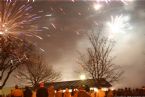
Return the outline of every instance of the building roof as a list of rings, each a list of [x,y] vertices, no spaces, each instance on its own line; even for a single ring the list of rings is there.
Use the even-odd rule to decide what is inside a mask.
[[[85,80],[77,80],[69,81],[55,82],[53,84],[55,89],[59,89],[59,88],[63,89],[68,88],[77,88],[79,86],[86,85],[84,86],[95,87],[100,87],[98,86],[104,87],[108,87],[106,88],[113,86],[111,84],[104,79],[102,79],[100,80],[100,84],[97,84],[98,82],[96,79],[96,85],[93,79],[87,79]],[[53,83],[46,83],[45,86],[47,86],[47,87],[51,85]]]

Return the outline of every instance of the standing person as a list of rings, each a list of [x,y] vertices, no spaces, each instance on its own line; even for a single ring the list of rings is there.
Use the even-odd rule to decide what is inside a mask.
[[[72,88],[71,96],[74,97],[74,94],[75,90],[73,89]]]
[[[12,88],[10,95],[10,97],[14,97],[13,91],[14,91]]]
[[[74,97],[78,97],[78,91],[79,93],[78,89],[75,89],[74,93]]]
[[[113,91],[109,89],[107,95],[107,97],[115,97],[113,95]]]
[[[83,87],[80,87],[79,89],[78,96],[76,97],[90,97],[90,95],[85,91]]]
[[[0,89],[0,97],[3,97],[2,89]]]
[[[90,96],[92,97],[96,97],[96,92],[93,90],[90,91]]]
[[[55,97],[63,97],[63,93],[61,89],[57,90],[57,91],[55,95]]]
[[[48,97],[48,93],[46,88],[44,87],[44,83],[40,83],[40,87],[38,89],[36,93],[36,97]]]
[[[67,87],[64,93],[64,96],[62,97],[71,97],[71,95],[68,88]]]
[[[13,89],[13,94],[12,92],[13,97],[23,97],[23,93],[21,89],[19,89],[18,85],[16,85],[14,91]]]
[[[37,89],[35,88],[32,93],[32,97],[36,97],[36,93]]]
[[[54,97],[55,95],[55,90],[53,85],[51,85],[48,89],[48,91],[49,97]]]
[[[24,97],[32,97],[32,92],[29,87],[26,86],[25,89],[24,93],[23,91]]]
[[[100,88],[102,87],[97,88],[99,89],[97,95],[97,97],[105,97],[105,92]]]

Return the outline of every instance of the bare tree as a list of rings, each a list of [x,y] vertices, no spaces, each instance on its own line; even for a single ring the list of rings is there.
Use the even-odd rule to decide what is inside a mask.
[[[80,54],[79,64],[81,64],[81,66],[86,73],[90,75],[89,76],[96,82],[96,79],[99,81],[97,82],[101,81],[102,78],[108,81],[109,82],[113,82],[118,80],[122,74],[123,72],[118,68],[120,67],[114,64],[112,64],[113,57],[111,57],[112,47],[113,49],[114,43],[108,39],[102,31],[98,31],[97,33],[91,32],[93,33],[88,34],[88,38],[91,45],[91,47],[86,49],[86,54],[84,54],[80,53]]]
[[[55,81],[59,79],[60,79],[60,73],[54,71],[52,67],[53,66],[50,66],[46,64],[44,64],[42,57],[43,56],[38,55],[34,55],[32,56],[28,59],[28,60],[25,65],[17,70],[17,76],[16,76],[20,82],[24,83],[25,82],[26,84],[30,84],[34,87],[32,88],[36,88],[39,83],[42,82],[48,82]]]
[[[16,70],[17,67],[24,63],[27,59],[27,54],[31,54],[30,53],[32,49],[31,48],[32,45],[31,45],[27,42],[18,38],[14,37],[12,36],[14,35],[12,35],[5,37],[3,35],[1,36],[0,37],[0,78],[1,82],[0,89],[2,89],[5,85],[8,79],[12,72]]]

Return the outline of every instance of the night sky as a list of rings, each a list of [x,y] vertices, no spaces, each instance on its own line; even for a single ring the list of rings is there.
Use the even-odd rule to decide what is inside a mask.
[[[90,31],[95,30],[100,25],[104,25],[104,30],[106,22],[111,20],[111,16],[129,16],[130,18],[129,22],[128,22],[132,29],[127,29],[130,27],[126,27],[124,32],[119,32],[114,34],[112,39],[116,41],[116,44],[113,49],[112,54],[116,58],[112,62],[121,66],[121,68],[125,72],[122,79],[114,85],[115,87],[128,86],[135,87],[144,85],[145,75],[144,76],[145,70],[145,66],[144,62],[145,54],[144,56],[145,48],[145,26],[144,28],[145,22],[145,0],[141,0],[127,1],[127,5],[119,1],[116,2],[114,1],[108,3],[100,2],[103,6],[102,8],[98,10],[94,8],[94,5],[99,3],[92,1],[78,1],[74,2],[70,1],[50,0],[36,0],[33,3],[33,7],[34,11],[38,13],[41,17],[38,22],[38,26],[43,30],[38,34],[44,39],[38,39],[34,37],[29,39],[38,45],[37,46],[45,50],[46,51],[42,52],[45,56],[46,61],[49,65],[53,65],[56,70],[62,72],[62,80],[70,80],[79,79],[79,75],[75,72],[81,68],[77,62],[78,56],[78,51],[83,53],[86,48],[89,47],[88,41],[85,35]],[[103,31],[105,31],[109,33],[108,29]]]

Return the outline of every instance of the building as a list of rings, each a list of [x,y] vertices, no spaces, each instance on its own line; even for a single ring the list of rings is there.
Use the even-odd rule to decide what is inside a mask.
[[[108,88],[112,86],[111,84],[104,79],[101,79],[99,84],[97,84],[98,82],[96,79],[96,84],[93,79],[87,79],[85,80],[77,80],[69,81],[55,82],[53,84],[55,89],[60,89],[58,88],[64,89],[68,88],[71,89],[78,88],[80,86],[85,86],[91,88],[91,87],[98,88],[100,86],[104,88]],[[51,85],[53,83],[46,83],[45,86],[47,87]]]

